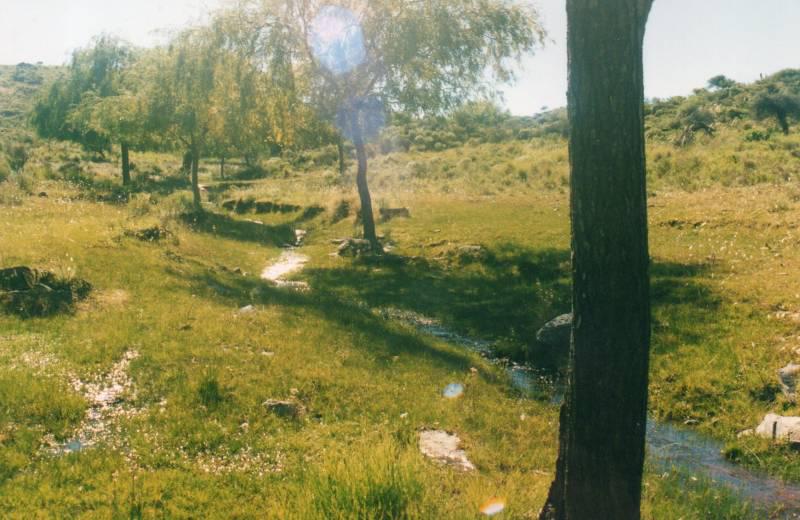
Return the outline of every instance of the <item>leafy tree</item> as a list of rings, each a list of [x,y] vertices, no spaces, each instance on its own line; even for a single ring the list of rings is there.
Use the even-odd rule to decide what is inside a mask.
[[[723,75],[718,75],[708,80],[708,86],[710,89],[721,90],[725,90],[733,87],[737,85],[737,84],[734,80],[730,79]]]
[[[262,4],[263,32],[300,73],[303,83],[297,87],[303,99],[312,105],[321,119],[335,123],[341,135],[353,142],[358,162],[357,185],[360,198],[364,236],[377,251],[380,247],[376,234],[367,174],[366,142],[378,133],[390,111],[417,115],[445,112],[470,99],[492,93],[490,78],[503,81],[512,79],[508,58],[530,51],[544,36],[532,9],[502,0],[438,0],[422,2],[407,0],[346,1],[335,7],[317,0],[265,0]]]
[[[715,126],[716,122],[716,117],[712,112],[705,108],[701,101],[697,101],[684,106],[679,112],[677,124],[682,128],[682,132],[675,143],[679,146],[686,146],[694,141],[694,137],[697,132],[703,132],[707,135],[712,136],[715,134],[716,130]]]
[[[164,140],[185,150],[191,161],[191,183],[195,210],[200,211],[202,207],[198,176],[200,158],[206,147],[213,113],[212,94],[215,87],[215,52],[206,29],[200,28],[191,28],[180,33],[168,48],[151,51],[143,65],[148,77],[146,98],[148,103],[146,127],[161,134]]]
[[[125,107],[117,107],[117,102],[102,102],[108,98],[116,98],[124,93],[121,78],[123,73],[133,62],[133,49],[123,42],[111,36],[101,36],[94,39],[89,47],[75,51],[67,74],[54,82],[34,107],[32,120],[40,136],[78,142],[87,149],[98,152],[106,151],[112,142],[125,143],[124,123],[114,121],[112,125],[109,118],[100,118],[99,105],[120,115]],[[123,145],[123,183],[129,182],[129,168],[126,160],[127,148]]]
[[[642,51],[645,25],[653,0],[568,0],[569,96],[572,238],[573,322],[568,391],[561,413],[560,440],[556,476],[540,518],[545,519],[586,519],[608,520],[639,519],[646,432],[650,327],[649,272],[643,102],[643,74]]]
[[[778,89],[774,87],[757,96],[753,104],[753,108],[758,119],[775,118],[784,134],[788,135],[790,131],[789,118],[800,119],[800,96],[792,93],[785,89]]]

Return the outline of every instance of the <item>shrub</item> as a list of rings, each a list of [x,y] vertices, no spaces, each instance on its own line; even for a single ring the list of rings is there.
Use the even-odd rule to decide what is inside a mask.
[[[224,399],[223,390],[217,378],[212,374],[207,374],[200,383],[197,393],[200,401],[203,405],[210,409],[216,408]]]

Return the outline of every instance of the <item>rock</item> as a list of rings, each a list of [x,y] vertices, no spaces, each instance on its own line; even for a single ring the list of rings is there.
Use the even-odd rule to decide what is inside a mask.
[[[754,430],[750,430],[741,434],[744,435],[753,434],[759,437],[792,443],[800,443],[800,417],[786,417],[773,414],[767,414],[764,419]]]
[[[28,267],[20,266],[0,270],[0,290],[9,291],[24,291],[32,289],[37,284],[38,275],[36,271]]]
[[[420,433],[419,444],[419,449],[422,454],[438,462],[455,468],[461,471],[470,471],[476,468],[468,459],[465,452],[459,448],[461,443],[460,438],[454,434],[439,430],[425,430]]]
[[[408,208],[402,207],[404,208],[379,208],[380,219],[384,222],[391,220],[395,218],[411,218],[410,212]]]
[[[349,238],[339,246],[337,250],[337,255],[345,257],[355,257],[371,253],[372,249],[370,242],[362,239]]]
[[[171,234],[165,227],[155,226],[154,227],[137,230],[129,230],[125,232],[125,236],[130,236],[142,241],[151,242],[156,242],[166,238]]]
[[[306,408],[300,403],[292,399],[288,400],[282,400],[270,399],[262,403],[268,411],[284,418],[290,418],[295,419],[303,417],[306,413]]]
[[[798,379],[800,379],[800,365],[791,363],[777,371],[783,392],[789,399],[794,400],[796,399],[796,392],[798,383]]]
[[[251,314],[255,311],[255,307],[252,305],[247,305],[247,306],[240,308],[237,312],[238,315],[244,315]]]
[[[0,303],[8,312],[27,317],[51,315],[60,312],[69,312],[75,308],[75,304],[87,298],[92,288],[90,283],[76,278],[68,279],[60,278],[49,272],[36,270],[28,267],[20,266],[0,270]]]
[[[537,331],[536,338],[539,343],[556,349],[568,351],[570,346],[573,315],[569,313],[558,316],[550,321]]]

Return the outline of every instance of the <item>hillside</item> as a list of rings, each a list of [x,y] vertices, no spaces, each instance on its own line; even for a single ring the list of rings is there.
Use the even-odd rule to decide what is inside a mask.
[[[7,139],[11,130],[19,130],[28,126],[28,117],[37,96],[43,86],[52,81],[62,68],[28,64],[19,64],[17,65],[0,65],[0,139]]]

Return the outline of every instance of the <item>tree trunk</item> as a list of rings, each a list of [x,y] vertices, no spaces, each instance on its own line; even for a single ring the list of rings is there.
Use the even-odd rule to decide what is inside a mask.
[[[340,136],[337,142],[339,169],[340,176],[344,176],[346,172],[345,149],[343,140]]]
[[[183,157],[182,168],[183,173],[187,176],[191,174],[192,165],[193,157],[191,149],[185,152]]]
[[[225,178],[225,158],[223,155],[220,160],[220,178],[224,180]]]
[[[356,150],[358,165],[357,179],[356,179],[361,205],[361,215],[364,233],[364,238],[369,241],[374,252],[380,252],[381,248],[376,235],[373,211],[367,178],[367,158],[363,136],[357,114],[353,119],[352,125],[354,146]]]
[[[540,518],[564,520],[627,520],[640,518],[641,484],[645,451],[650,329],[649,266],[645,172],[642,47],[645,23],[653,0],[568,0],[569,99],[573,273],[573,324],[568,391],[561,415],[561,427],[556,477]]]
[[[122,177],[123,186],[127,186],[131,183],[130,170],[129,147],[126,143],[121,143]]]
[[[784,135],[789,135],[790,131],[790,127],[788,122],[788,118],[787,114],[783,113],[779,113],[777,117],[779,124]]]
[[[197,145],[193,143],[191,151],[191,181],[193,196],[193,203],[195,211],[198,212],[202,211],[202,201],[199,186],[199,162],[200,158],[199,153],[199,149]]]

